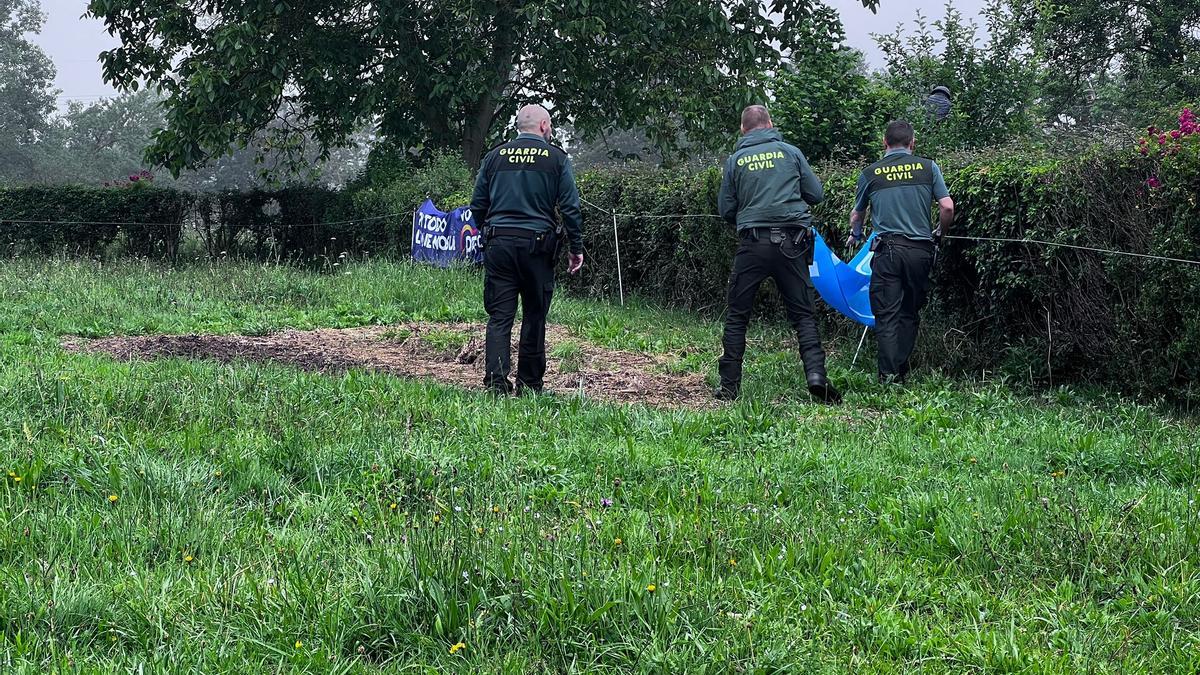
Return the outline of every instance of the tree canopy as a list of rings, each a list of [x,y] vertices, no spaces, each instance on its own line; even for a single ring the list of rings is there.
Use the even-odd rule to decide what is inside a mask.
[[[585,136],[616,128],[643,128],[654,142],[669,151],[684,129],[689,138],[710,138],[729,128],[739,106],[762,98],[762,79],[799,41],[819,0],[474,0],[376,2],[369,0],[259,0],[233,3],[212,0],[90,0],[89,9],[123,44],[101,55],[106,80],[119,87],[137,87],[140,81],[163,89],[167,123],[149,148],[148,158],[177,172],[227,152],[276,120],[281,109],[298,113],[283,131],[293,136],[305,132],[325,151],[336,146],[364,124],[378,121],[380,133],[396,144],[419,148],[456,147],[473,166],[523,101],[543,100]],[[861,0],[872,9],[880,0]]]
[[[1051,114],[1073,124],[1107,123],[1130,115],[1143,115],[1155,109],[1200,98],[1200,0],[1073,0],[1069,2],[1045,0],[1009,0],[1045,66],[1042,90]]]
[[[0,159],[0,180],[11,180],[33,170],[31,147],[49,130],[50,116],[54,109],[54,92],[52,88],[55,71],[53,64],[43,51],[25,38],[26,34],[39,32],[44,19],[35,0],[0,0]]]

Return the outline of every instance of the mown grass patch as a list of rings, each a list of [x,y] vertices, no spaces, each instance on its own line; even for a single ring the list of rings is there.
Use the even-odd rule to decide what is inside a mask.
[[[0,266],[0,458],[0,665],[5,671],[394,672],[404,666],[450,672],[896,672],[1189,672],[1200,648],[1198,459],[1196,424],[1155,408],[1066,389],[1028,397],[996,382],[960,383],[926,374],[910,389],[882,389],[848,363],[854,344],[834,343],[833,376],[850,386],[845,407],[810,405],[790,339],[776,325],[756,328],[742,402],[706,412],[591,404],[568,394],[511,400],[357,371],[331,377],[281,366],[178,360],[136,364],[62,352],[57,341],[66,334],[181,333],[483,319],[477,277],[465,270],[442,272],[389,263],[355,265],[337,276],[235,263],[173,269],[135,263],[17,261]],[[716,356],[720,326],[684,314],[556,298],[552,317],[587,339],[617,349]]]

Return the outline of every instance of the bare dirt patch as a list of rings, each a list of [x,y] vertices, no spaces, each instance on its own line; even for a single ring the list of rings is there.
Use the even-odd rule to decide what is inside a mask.
[[[168,335],[105,338],[94,340],[74,338],[63,341],[64,348],[73,352],[103,353],[125,361],[165,358],[211,359],[223,362],[247,361],[280,363],[316,372],[338,372],[357,368],[411,378],[429,379],[470,389],[482,389],[484,330],[483,324],[435,324],[415,323],[391,326],[305,331],[288,330],[262,336]],[[578,338],[563,326],[550,326],[547,337],[548,357],[547,388],[561,395],[577,394],[603,401],[666,408],[714,408],[713,398],[701,374],[665,372],[670,357],[605,349]]]

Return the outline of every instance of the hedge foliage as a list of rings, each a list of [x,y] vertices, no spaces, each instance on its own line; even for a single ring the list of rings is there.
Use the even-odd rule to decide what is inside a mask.
[[[436,156],[418,168],[408,156],[391,157],[382,152],[361,179],[342,190],[310,185],[240,192],[192,193],[154,186],[151,175],[144,173],[136,180],[101,187],[59,186],[0,188],[0,242],[10,254],[62,252],[89,255],[130,255],[174,258],[191,236],[209,257],[235,256],[262,259],[303,261],[349,255],[404,255],[411,241],[411,212],[428,197],[440,205],[468,202],[474,178],[461,161],[446,155]]]
[[[992,371],[1041,382],[1091,381],[1195,400],[1200,366],[1200,267],[1028,244],[950,241],[943,248],[923,334],[923,350],[953,371]],[[410,241],[412,209],[428,195],[444,210],[468,200],[472,176],[457,162],[443,157],[419,172],[404,157],[368,168],[370,176],[342,191],[308,187],[237,194],[190,194],[147,186],[143,189],[32,188],[0,190],[0,236],[10,252],[76,251],[88,254],[174,255],[189,228],[210,255],[245,255],[276,259],[331,258],[342,254],[405,255]],[[999,155],[941,162],[958,208],[956,234],[978,237],[1034,239],[1200,260],[1200,136],[1173,141],[1169,152],[1097,151],[1069,158]],[[635,168],[588,171],[578,176],[584,207],[589,261],[584,274],[565,282],[579,293],[612,298],[618,293],[612,211],[616,211],[625,292],[714,315],[722,310],[735,239],[731,228],[717,218],[677,218],[673,214],[714,214],[720,179],[719,168],[696,171]],[[858,167],[825,167],[827,201],[814,209],[828,242],[843,241]],[[135,228],[106,225],[45,226],[14,224],[12,220],[47,220],[166,223]],[[826,312],[827,325],[853,331],[849,322]]]
[[[182,225],[195,201],[195,196],[177,190],[153,187],[148,185],[97,189],[71,186],[44,186],[0,190],[0,242],[6,251],[14,253],[67,251],[95,255],[114,245],[133,255],[175,255],[182,235]],[[123,226],[117,223],[138,223]]]
[[[944,244],[923,331],[924,351],[952,371],[989,371],[1045,384],[1075,381],[1108,383],[1149,394],[1195,399],[1200,393],[1200,267],[1030,244],[952,240]],[[943,166],[958,212],[955,234],[972,237],[1033,239],[1200,261],[1200,215],[1196,200],[1200,183],[1200,153],[1193,150],[1159,158],[1100,150],[1072,158],[994,156]],[[701,310],[722,308],[735,240],[730,227],[717,220],[620,217],[617,221],[626,289],[664,301]],[[714,169],[698,174],[640,171],[589,173],[581,177],[581,189],[589,200],[613,212],[651,215],[671,213],[714,213],[720,173]],[[858,168],[834,167],[824,170],[827,200],[814,209],[823,237],[836,247],[845,239]],[[591,210],[587,223],[591,272],[573,284],[582,291],[611,296],[616,286],[612,218]],[[827,312],[827,324],[853,329],[849,322]]]

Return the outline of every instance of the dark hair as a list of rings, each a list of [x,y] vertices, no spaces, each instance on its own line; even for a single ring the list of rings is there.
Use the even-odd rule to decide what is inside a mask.
[[[766,107],[761,105],[751,105],[744,109],[741,119],[741,125],[744,130],[749,131],[766,127],[772,122],[768,111]]]
[[[887,127],[885,134],[885,142],[889,148],[893,148],[906,147],[913,143],[914,135],[914,131],[912,125],[906,121],[899,120],[891,122]]]

